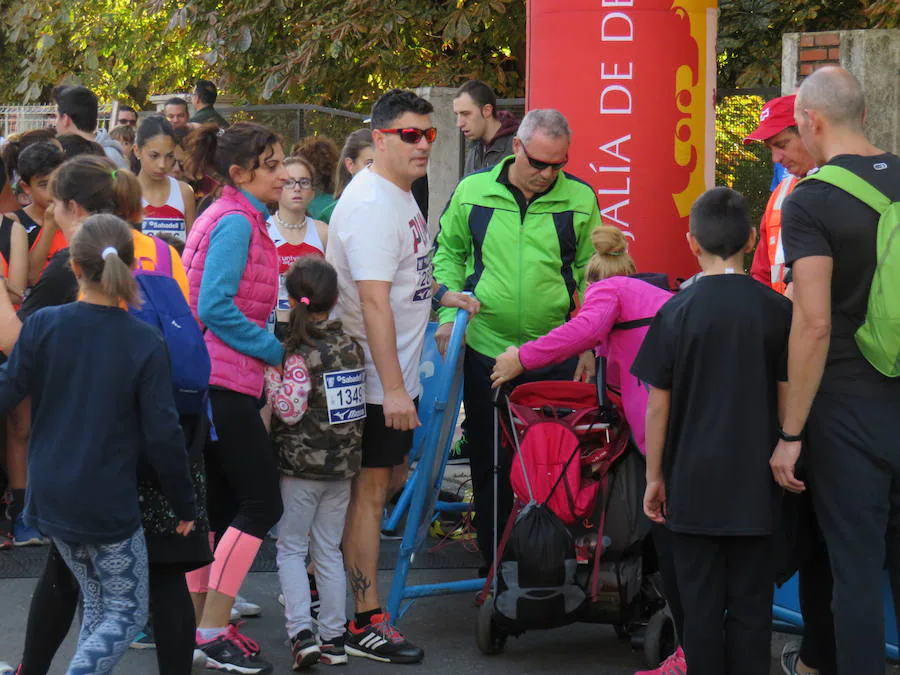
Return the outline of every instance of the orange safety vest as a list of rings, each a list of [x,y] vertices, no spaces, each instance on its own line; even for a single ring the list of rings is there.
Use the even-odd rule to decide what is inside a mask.
[[[781,230],[782,206],[785,199],[793,190],[799,181],[796,176],[788,175],[777,187],[770,197],[766,207],[760,236],[766,238],[768,258],[770,267],[771,283],[772,288],[784,295],[786,288],[784,281],[785,273],[785,257],[782,243]]]

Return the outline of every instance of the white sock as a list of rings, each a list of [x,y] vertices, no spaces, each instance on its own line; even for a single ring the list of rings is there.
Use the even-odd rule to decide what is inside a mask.
[[[227,631],[227,627],[220,628],[197,628],[197,636],[201,642],[206,642],[213,640]]]

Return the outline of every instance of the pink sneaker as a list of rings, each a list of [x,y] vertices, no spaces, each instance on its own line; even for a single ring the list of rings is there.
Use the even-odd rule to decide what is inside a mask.
[[[637,671],[635,675],[687,675],[687,666],[684,653],[680,645],[673,654],[672,654],[661,664],[656,669]]]

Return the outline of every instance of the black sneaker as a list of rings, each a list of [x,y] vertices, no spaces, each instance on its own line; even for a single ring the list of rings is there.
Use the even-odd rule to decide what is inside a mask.
[[[348,657],[345,648],[345,643],[344,636],[340,636],[331,640],[320,640],[320,652],[319,663],[327,665],[339,665],[348,663]]]
[[[293,660],[292,665],[292,670],[297,671],[307,668],[314,664],[319,662],[320,653],[320,649],[313,634],[310,630],[302,630],[290,640],[290,646]]]
[[[240,634],[235,626],[229,626],[227,631],[213,640],[197,644],[198,649],[203,652],[206,657],[206,669],[216,670],[228,673],[235,673],[243,675],[267,675],[272,672],[272,665],[258,657],[259,649],[255,642]]]
[[[370,624],[359,628],[354,620],[349,623],[345,637],[345,648],[347,653],[351,655],[388,663],[404,663],[409,664],[421,662],[424,657],[424,651],[410,642],[391,624],[389,615],[385,613],[373,616]]]

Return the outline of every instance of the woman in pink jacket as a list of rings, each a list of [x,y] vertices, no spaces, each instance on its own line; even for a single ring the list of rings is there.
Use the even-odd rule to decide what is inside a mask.
[[[629,372],[647,331],[651,319],[672,294],[650,282],[636,276],[636,266],[627,251],[627,239],[622,231],[613,226],[599,226],[591,233],[595,251],[586,270],[587,287],[582,306],[576,316],[539,339],[528,342],[519,347],[511,346],[497,358],[492,377],[495,387],[514,380],[526,370],[532,370],[558,363],[592,348],[596,354],[607,358],[607,381],[610,386],[620,391],[623,411],[635,442],[641,453],[645,453],[645,420],[648,391],[644,384]],[[679,636],[683,625],[683,614],[677,590],[667,534],[664,526],[653,526],[652,530],[667,598]],[[684,661],[680,647],[659,669],[645,673],[668,673],[667,669]]]

